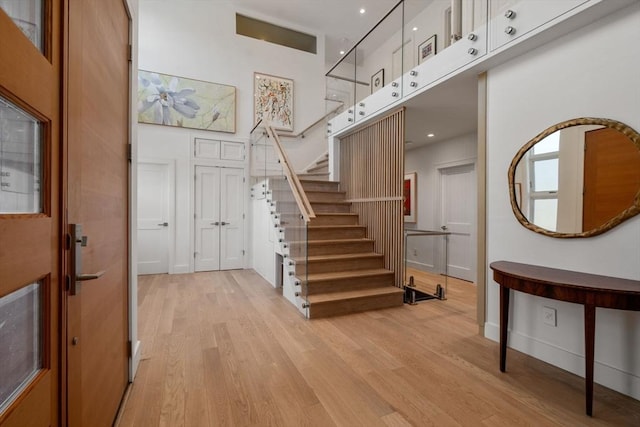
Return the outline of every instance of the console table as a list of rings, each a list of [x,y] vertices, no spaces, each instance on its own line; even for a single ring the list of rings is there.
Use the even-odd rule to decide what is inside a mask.
[[[586,410],[587,415],[592,416],[594,355],[595,315],[596,307],[626,310],[640,311],[640,281],[590,274],[505,261],[498,261],[490,264],[494,279],[500,286],[500,371],[504,372],[506,368],[506,348],[510,289],[542,297],[584,305]]]

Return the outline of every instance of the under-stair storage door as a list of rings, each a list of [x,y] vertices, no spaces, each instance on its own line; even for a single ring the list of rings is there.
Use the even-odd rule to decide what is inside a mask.
[[[195,271],[208,271],[220,269],[220,233],[221,229],[220,206],[221,201],[220,192],[220,185],[221,169],[217,167],[196,166],[195,175]]]
[[[244,240],[243,231],[243,177],[244,173],[243,169],[233,168],[222,168],[220,174],[221,181],[220,190],[220,201],[220,269],[224,270],[231,269],[243,268],[243,244]]]

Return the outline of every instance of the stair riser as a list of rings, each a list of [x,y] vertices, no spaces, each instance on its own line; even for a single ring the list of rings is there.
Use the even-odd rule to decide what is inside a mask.
[[[403,302],[403,297],[401,293],[397,294],[365,297],[353,300],[339,301],[329,303],[313,304],[309,307],[309,318],[318,318],[371,310],[402,306]]]
[[[358,227],[354,228],[333,228],[319,229],[309,228],[307,232],[308,240],[322,240],[341,239],[364,238],[366,237],[366,228],[362,227]]]
[[[315,226],[316,225],[358,225],[358,215],[322,215],[312,219],[310,224]]]
[[[339,191],[339,183],[326,181],[326,182],[305,181],[301,181],[304,191]]]
[[[321,192],[307,191],[306,194],[308,199],[311,203],[318,202],[341,202],[345,200],[345,194],[341,192]]]
[[[315,213],[350,213],[350,204],[329,204],[311,203],[313,209]]]
[[[307,273],[309,274],[358,270],[384,268],[384,261],[382,257],[354,259],[344,259],[328,261],[309,261],[307,264],[308,268]],[[303,274],[305,270],[305,264],[300,265],[296,265],[296,275]]]
[[[312,281],[305,287],[309,295],[325,293],[335,291],[353,291],[378,287],[383,286],[394,286],[394,276],[392,272],[371,277],[363,277],[343,279],[336,279],[328,281]]]
[[[374,241],[363,241],[364,242],[335,243],[324,245],[308,245],[308,256],[325,255],[338,254],[361,253],[374,252]]]

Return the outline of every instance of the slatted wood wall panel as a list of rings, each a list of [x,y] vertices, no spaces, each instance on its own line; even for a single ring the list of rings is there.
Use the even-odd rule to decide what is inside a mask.
[[[395,286],[402,287],[404,246],[403,232],[404,220],[402,205],[404,169],[404,109],[400,109],[372,124],[340,140],[340,163],[341,189],[346,192],[347,200],[352,202],[352,212],[359,214],[361,224],[366,225],[368,238],[375,239],[375,251],[384,254],[385,268],[395,271]]]

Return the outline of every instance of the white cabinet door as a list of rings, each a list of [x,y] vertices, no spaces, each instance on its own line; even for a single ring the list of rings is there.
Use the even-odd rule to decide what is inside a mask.
[[[220,233],[220,269],[224,270],[231,269],[238,269],[243,267],[243,259],[244,253],[243,246],[244,242],[243,229],[243,177],[244,173],[243,169],[229,168],[222,168],[220,176],[221,181],[220,190],[220,216],[221,220]]]
[[[220,168],[214,167],[196,166],[195,189],[195,271],[208,271],[220,269],[220,188]]]
[[[168,272],[169,256],[169,164],[138,163],[138,208],[137,220],[138,226],[137,230],[138,240],[138,274],[159,274]]]
[[[244,186],[243,181],[244,169],[238,168],[226,168],[206,166],[195,166],[195,271],[205,271],[235,269],[243,268],[244,250],[244,221],[243,206]]]

